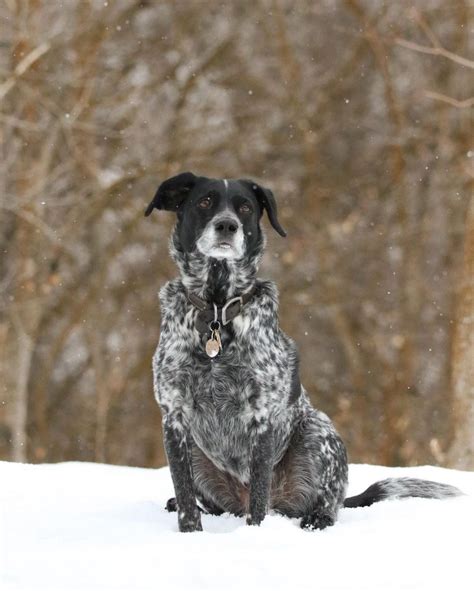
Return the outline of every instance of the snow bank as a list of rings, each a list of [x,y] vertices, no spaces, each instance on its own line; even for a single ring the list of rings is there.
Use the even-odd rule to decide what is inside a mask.
[[[268,516],[261,527],[246,527],[243,519],[230,516],[203,516],[204,533],[182,534],[177,532],[176,514],[167,514],[163,507],[173,492],[168,469],[154,470],[79,463],[34,466],[0,462],[0,590],[5,591],[72,591],[121,590],[125,591],[264,590],[404,590],[471,589],[473,568],[472,531],[474,523],[474,474],[431,467],[403,468],[351,465],[349,494],[356,494],[374,481],[389,476],[414,476],[450,483],[462,489],[468,496],[444,501],[415,499],[384,502],[368,508],[342,510],[337,525],[324,531],[306,532],[298,528],[297,521],[274,515]]]

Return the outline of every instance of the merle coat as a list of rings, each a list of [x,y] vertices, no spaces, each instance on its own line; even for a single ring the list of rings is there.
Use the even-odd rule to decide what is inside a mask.
[[[154,391],[163,415],[164,441],[176,495],[167,505],[168,510],[178,510],[179,531],[201,530],[200,509],[217,515],[226,512],[246,516],[248,524],[260,524],[270,508],[289,517],[300,517],[302,528],[319,529],[333,524],[345,500],[348,470],[345,448],[328,416],[312,407],[299,377],[298,356],[294,342],[280,329],[278,321],[278,295],[275,283],[257,278],[257,272],[265,241],[260,225],[261,216],[265,210],[273,227],[282,236],[286,235],[278,220],[275,200],[271,191],[247,180],[216,180],[184,173],[163,183],[145,212],[148,216],[154,208],[177,212],[177,222],[171,238],[170,252],[180,271],[180,277],[168,282],[160,291],[161,319],[160,339],[153,361]],[[208,303],[211,310],[219,310],[232,298],[251,292],[251,298],[234,318],[219,330],[222,346],[218,355],[212,358],[206,353],[205,344],[212,335],[211,328],[199,329],[199,311],[188,298],[191,292]],[[411,479],[392,479],[374,485],[363,494],[346,500],[346,506],[366,505],[389,496],[444,496],[455,493],[455,489],[433,484]]]

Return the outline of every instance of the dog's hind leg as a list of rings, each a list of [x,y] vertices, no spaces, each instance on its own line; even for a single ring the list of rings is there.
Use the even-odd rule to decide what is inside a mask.
[[[197,491],[196,495],[199,502],[205,513],[212,515],[222,515],[225,511],[217,505],[212,501],[205,496],[201,491]]]
[[[220,515],[225,512],[221,509],[211,501],[205,498],[201,493],[197,492],[196,496],[201,506],[197,506],[199,510],[205,513],[213,515]],[[171,512],[177,512],[177,502],[175,497],[171,497],[167,502],[165,506],[166,511]]]
[[[277,511],[290,517],[301,517],[301,527],[305,529],[322,529],[335,523],[339,509],[343,505],[347,484],[347,458],[344,446],[332,424],[324,414],[308,407],[298,424],[285,454],[274,470],[271,494],[271,507]]]
[[[211,462],[195,444],[192,444],[192,467],[195,496],[200,504],[199,509],[202,512],[214,515],[222,515],[225,511],[236,512],[239,508],[239,503],[237,498],[233,495],[229,495],[229,489],[233,491],[236,490],[232,477],[218,470],[216,466]],[[166,503],[165,509],[170,512],[177,512],[177,503],[176,498],[172,497]],[[227,504],[224,509],[212,499],[212,496],[219,499],[227,500]],[[230,500],[227,498],[231,496]]]
[[[249,489],[236,478],[230,474],[218,469],[210,459],[196,446],[194,446],[192,455],[193,459],[193,466],[195,489],[198,500],[201,501],[202,505],[209,513],[218,515],[227,512],[237,515],[243,515],[248,512],[249,500]]]
[[[177,502],[175,497],[169,498],[165,506],[165,510],[169,512],[177,512]]]

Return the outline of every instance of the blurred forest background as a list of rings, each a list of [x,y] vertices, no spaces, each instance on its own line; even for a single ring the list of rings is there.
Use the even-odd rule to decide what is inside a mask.
[[[303,380],[316,406],[331,415],[348,447],[351,461],[401,465],[425,463],[474,469],[474,207],[473,203],[474,7],[472,0],[383,1],[379,0],[147,0],[0,0],[0,459],[36,462],[85,460],[152,467],[165,463],[161,439],[160,414],[152,394],[151,358],[159,336],[158,288],[177,273],[166,252],[174,217],[164,212],[145,219],[142,214],[160,181],[185,170],[216,177],[251,177],[272,189],[278,199],[282,224],[290,234],[285,241],[272,232],[260,274],[278,281],[281,325],[299,344]]]

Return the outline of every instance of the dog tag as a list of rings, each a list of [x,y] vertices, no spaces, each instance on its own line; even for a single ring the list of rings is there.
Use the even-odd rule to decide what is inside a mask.
[[[219,346],[218,341],[212,338],[210,338],[206,343],[206,347],[205,347],[207,355],[211,358],[214,358],[219,352]]]
[[[206,352],[209,357],[213,358],[217,356],[222,347],[221,342],[220,335],[218,329],[214,329],[211,333],[211,338],[207,341],[205,346]]]

